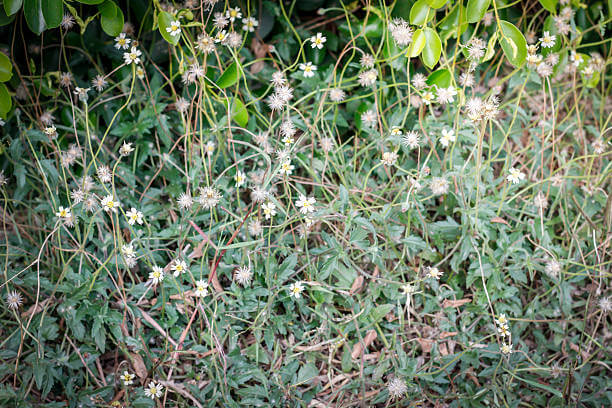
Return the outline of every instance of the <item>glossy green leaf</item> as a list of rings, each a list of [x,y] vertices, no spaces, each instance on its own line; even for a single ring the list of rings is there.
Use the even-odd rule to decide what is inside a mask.
[[[498,37],[498,32],[496,31],[491,37],[488,42],[485,54],[481,60],[482,62],[490,60],[494,55],[495,53],[495,45],[497,41]]]
[[[236,97],[233,99],[231,113],[232,118],[236,123],[242,127],[246,127],[248,120],[248,112],[244,104],[239,98]]]
[[[55,28],[59,26],[62,20],[63,16],[63,0],[45,0],[42,4],[43,8],[42,9],[46,25],[49,28]]]
[[[432,8],[436,9],[440,8],[445,5],[448,1],[449,0],[426,0],[427,4]]]
[[[438,28],[441,36],[445,39],[449,38],[450,36],[457,37],[458,33],[460,35],[468,28],[468,24],[465,18],[465,9],[461,4],[457,4],[447,16],[439,23]]]
[[[422,29],[417,29],[414,33],[411,44],[410,44],[407,52],[407,56],[411,58],[417,57],[421,53],[424,48],[426,44],[426,39]]]
[[[236,62],[234,62],[226,69],[216,82],[217,86],[223,89],[229,87],[233,85],[237,82],[239,78],[239,74],[238,67]]]
[[[522,66],[525,62],[527,55],[527,44],[524,36],[514,25],[501,19],[499,26],[499,40],[503,50],[510,63],[516,67]]]
[[[411,24],[418,25],[423,25],[430,21],[435,15],[435,11],[428,5],[426,0],[418,0],[413,6],[410,12],[410,20]]]
[[[435,30],[431,28],[427,27],[423,30],[425,38],[425,46],[422,51],[421,56],[425,65],[431,69],[439,60],[441,53],[441,48],[442,46],[440,38]]]
[[[28,26],[34,33],[39,34],[45,30],[46,26],[44,17],[42,9],[42,0],[24,0],[24,15]]]
[[[23,2],[23,0],[4,0],[3,4],[4,8],[5,11],[8,16],[12,15],[16,13],[21,9]]]
[[[12,65],[10,59],[4,53],[0,53],[0,82],[6,82],[10,80],[12,76]]]
[[[544,8],[550,12],[556,12],[556,7],[558,3],[558,0],[539,0],[539,1]]]
[[[4,118],[6,118],[6,114],[10,111],[12,105],[12,101],[9,93],[7,88],[6,87],[3,83],[0,83],[0,116]]]
[[[103,3],[106,0],[78,0],[78,2],[85,4],[91,5],[95,5]]]
[[[486,12],[489,7],[491,0],[468,0],[466,11],[467,19],[468,23],[475,23],[481,21],[486,13]]]
[[[431,73],[428,77],[426,83],[431,86],[435,85],[440,88],[447,88],[451,85],[452,75],[448,69],[440,69]]]
[[[102,28],[106,34],[113,37],[118,36],[122,31],[124,23],[124,17],[123,13],[119,7],[111,0],[108,0],[101,4],[98,8],[100,12],[101,16],[100,20]]]
[[[0,27],[3,26],[7,25],[14,21],[16,14],[15,14],[8,16],[5,11],[3,7],[0,7]]]
[[[176,36],[170,35],[166,28],[170,28],[172,22],[176,21],[176,18],[168,12],[163,11],[158,14],[158,21],[159,29],[160,33],[165,40],[173,45],[177,45],[180,39],[180,35],[174,35]]]

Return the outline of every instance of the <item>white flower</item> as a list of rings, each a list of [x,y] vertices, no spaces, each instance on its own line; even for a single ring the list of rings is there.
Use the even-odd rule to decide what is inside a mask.
[[[550,259],[546,262],[545,269],[545,273],[550,277],[554,279],[558,278],[562,268],[562,266],[559,262],[554,259]]]
[[[500,346],[500,351],[505,355],[511,354],[513,352],[511,344],[502,343],[501,348]]]
[[[501,313],[497,319],[495,319],[496,324],[500,325],[500,326],[509,324],[508,323],[508,319],[504,313]]]
[[[247,266],[242,266],[244,267],[240,267],[235,271],[234,276],[234,278],[236,282],[244,287],[248,286],[250,284],[253,274],[251,268]]]
[[[259,24],[257,20],[251,17],[242,19],[243,24],[242,28],[244,31],[253,32],[255,31],[255,26],[256,28]]]
[[[454,102],[454,96],[458,94],[456,90],[453,86],[449,86],[448,88],[438,88],[437,91],[437,97],[438,103],[443,104],[451,103]]]
[[[236,187],[240,187],[245,184],[246,179],[246,175],[241,171],[237,171],[235,177],[234,175],[234,180],[236,184]]]
[[[20,293],[16,291],[11,291],[13,292],[9,292],[6,296],[6,300],[7,306],[11,309],[15,310],[21,306],[22,302],[22,297]]]
[[[137,209],[133,207],[128,211],[126,213],[127,218],[128,216],[128,224],[133,226],[136,222],[140,225],[144,224],[143,223],[143,214],[142,212],[137,210]]]
[[[100,75],[97,75],[92,81],[92,86],[99,92],[100,92],[107,86],[107,82],[104,76]]]
[[[341,102],[345,99],[346,95],[346,94],[342,89],[338,88],[334,88],[329,91],[330,99],[330,100],[337,103]]]
[[[376,69],[370,69],[359,74],[359,76],[358,81],[360,85],[365,87],[374,85],[376,82],[378,73]]]
[[[434,279],[439,280],[442,275],[443,275],[443,272],[441,271],[436,267],[427,267],[426,270],[426,276]]]
[[[272,77],[271,81],[272,83],[275,87],[279,87],[286,84],[287,81],[282,71],[277,71],[273,73],[271,77]]]
[[[420,142],[420,138],[419,134],[415,131],[408,131],[402,138],[401,143],[411,149],[417,148],[419,146]]]
[[[124,372],[120,377],[126,387],[127,386],[133,384],[133,381],[135,377],[135,375],[128,372],[129,371],[124,371]]]
[[[502,337],[506,337],[511,335],[510,334],[509,329],[507,325],[499,325],[497,329],[499,333]]]
[[[400,46],[407,46],[412,40],[413,33],[412,29],[404,19],[400,18],[395,18],[389,25],[389,30],[395,42]]]
[[[433,93],[429,91],[426,92],[425,91],[421,97],[422,101],[427,105],[430,105],[434,99],[435,97]]]
[[[403,397],[406,393],[408,389],[406,383],[401,379],[397,377],[393,377],[387,384],[387,388],[389,395],[390,399],[399,399]]]
[[[302,214],[306,214],[314,212],[314,206],[316,203],[316,198],[312,197],[307,198],[306,196],[301,194],[299,198],[296,202],[296,206],[300,209],[299,210]]]
[[[142,55],[141,51],[137,49],[138,48],[132,46],[129,52],[124,53],[123,56],[124,61],[126,65],[135,64],[139,64],[141,60],[140,61],[140,56]]]
[[[303,75],[307,78],[314,77],[317,66],[312,64],[312,62],[307,62],[306,64],[302,63],[299,65],[299,69],[303,71]]]
[[[419,73],[416,73],[412,78],[412,83],[414,87],[418,90],[420,90],[426,87],[427,83],[426,82],[427,78],[423,74]]]
[[[190,194],[189,192],[185,193],[181,193],[178,198],[177,201],[179,208],[184,209],[189,209],[192,207],[193,203],[193,199]]]
[[[381,161],[384,165],[389,166],[390,166],[394,165],[398,158],[398,154],[395,152],[384,152],[382,156]]]
[[[294,170],[295,166],[292,165],[290,161],[286,160],[288,161],[285,161],[281,164],[279,172],[282,175],[291,175],[293,170]]]
[[[206,209],[210,209],[215,207],[219,202],[222,196],[214,187],[205,187],[200,189],[200,194],[198,198],[198,202]]]
[[[134,249],[132,244],[130,243],[131,244],[126,244],[122,245],[121,249],[121,253],[127,258],[132,258],[136,256],[136,253]]]
[[[44,128],[44,132],[47,136],[51,137],[55,137],[57,134],[56,127],[53,125],[49,126]]]
[[[208,283],[204,280],[200,280],[196,282],[195,292],[195,296],[200,297],[205,297],[208,293]]]
[[[430,188],[433,194],[436,195],[442,195],[447,193],[449,188],[449,184],[447,180],[445,178],[441,177],[434,177],[430,182]]]
[[[289,289],[289,293],[290,297],[295,297],[293,298],[298,299],[301,297],[303,290],[304,292],[304,287],[302,283],[300,282],[295,282],[290,285]]]
[[[71,218],[71,211],[69,207],[67,208],[60,206],[57,212],[55,213],[56,217],[60,218],[67,219]]]
[[[97,175],[100,181],[100,182],[105,183],[111,182],[112,178],[112,174],[110,169],[107,165],[103,165],[97,168]]]
[[[220,43],[226,41],[227,37],[227,33],[226,30],[220,30],[222,31],[218,31],[215,37],[215,41],[216,43]]]
[[[209,156],[213,154],[216,146],[214,142],[212,141],[208,141],[205,147],[206,152]]]
[[[226,17],[232,22],[233,22],[237,19],[240,19],[242,16],[242,14],[239,8],[237,7],[235,8],[229,8],[226,14]]]
[[[158,266],[153,266],[152,270],[149,275],[149,279],[151,280],[154,285],[156,285],[163,281],[164,277],[164,272],[162,268]]]
[[[177,259],[173,263],[171,267],[174,276],[177,277],[181,274],[185,273],[187,270],[187,265],[185,261]]]
[[[456,138],[455,134],[453,129],[443,129],[442,132],[442,136],[439,141],[442,146],[444,147],[448,147],[450,143],[451,143],[455,142]]]
[[[269,202],[262,205],[262,209],[263,213],[264,214],[266,219],[269,219],[275,216],[277,212],[276,211],[276,206],[273,202]]]
[[[196,47],[206,55],[207,55],[213,52],[215,48],[214,42],[213,38],[208,35],[206,32],[200,34],[197,38],[196,45]]]
[[[117,210],[120,206],[120,202],[114,199],[113,195],[107,195],[102,199],[101,204],[104,210],[104,211],[109,212],[117,213]]]
[[[401,128],[397,126],[393,126],[391,130],[390,131],[390,135],[393,136],[401,136],[403,133]]]
[[[370,54],[365,54],[364,53],[360,59],[360,65],[365,68],[371,68],[374,66],[375,62],[375,58]]]
[[[176,20],[171,22],[169,27],[166,27],[166,32],[173,36],[173,37],[178,36],[181,34],[181,26],[180,21]]]
[[[554,47],[555,43],[556,37],[555,35],[551,35],[549,31],[544,31],[543,35],[544,36],[540,38],[540,43],[543,48],[550,48]]]
[[[262,233],[263,229],[263,227],[260,221],[256,219],[254,219],[249,223],[248,228],[249,234],[253,236],[258,236]]]
[[[70,29],[74,26],[75,22],[75,20],[73,16],[69,14],[64,14],[64,15],[60,24],[63,29],[68,30]]]
[[[115,43],[114,47],[119,50],[120,49],[127,50],[129,47],[130,42],[131,44],[131,39],[127,38],[125,33],[120,33],[120,35],[115,38]]]
[[[378,118],[377,113],[372,109],[370,109],[361,114],[361,121],[367,126],[374,126],[376,123]]]
[[[161,384],[157,384],[153,381],[152,380],[144,390],[144,395],[152,399],[161,397],[162,393],[163,387]]]
[[[507,179],[508,181],[514,184],[518,184],[519,183],[523,180],[525,179],[525,174],[521,172],[521,171],[513,167],[509,169],[509,173]]]
[[[83,102],[87,102],[88,97],[88,93],[90,89],[91,88],[87,88],[75,87],[74,94]]]
[[[125,156],[129,155],[129,154],[135,150],[132,146],[132,143],[128,143],[124,142],[122,146],[120,147],[119,151],[120,155]]]
[[[323,34],[319,32],[315,35],[317,36],[312,36],[310,39],[312,49],[313,48],[316,48],[321,49],[325,46],[323,44],[327,41],[326,37],[322,35]]]

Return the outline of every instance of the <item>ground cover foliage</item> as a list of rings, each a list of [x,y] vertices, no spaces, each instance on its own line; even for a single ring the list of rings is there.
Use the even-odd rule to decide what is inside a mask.
[[[610,2],[566,0],[271,1],[68,1],[4,0],[0,9],[0,192],[1,209],[0,404],[7,407],[213,407],[217,406],[326,407],[600,407],[612,405],[610,338],[611,193]]]

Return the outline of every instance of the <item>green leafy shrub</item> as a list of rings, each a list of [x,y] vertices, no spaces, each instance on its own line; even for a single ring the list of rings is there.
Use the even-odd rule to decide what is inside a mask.
[[[492,406],[610,406],[610,245],[612,217],[610,142],[610,3],[576,1],[431,0],[347,3],[334,0],[235,2],[66,1],[3,1],[0,67],[2,246],[1,405],[22,407],[387,406],[475,407]]]

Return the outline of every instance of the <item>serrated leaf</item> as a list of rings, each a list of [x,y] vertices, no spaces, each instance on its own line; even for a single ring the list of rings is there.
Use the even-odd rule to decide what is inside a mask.
[[[511,64],[518,68],[524,64],[527,56],[527,44],[525,38],[518,28],[512,24],[504,20],[500,20],[499,25],[499,40],[505,55],[507,57]]]
[[[486,12],[489,7],[491,0],[468,0],[466,11],[467,19],[468,23],[474,23],[478,22],[482,20]]]
[[[226,88],[233,85],[238,81],[239,77],[239,73],[237,63],[233,62],[223,73],[216,82],[217,86],[222,89]]]
[[[167,12],[163,11],[158,14],[158,19],[159,31],[163,38],[168,42],[173,45],[177,45],[180,39],[180,35],[176,35],[174,36],[169,33],[166,29],[171,27],[171,23],[178,20],[174,16]]]
[[[439,60],[441,53],[441,41],[436,31],[429,27],[424,28],[424,33],[426,45],[423,49],[421,56],[425,65],[429,68],[433,68]]]

